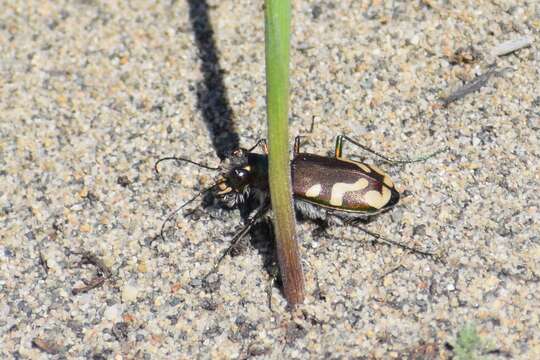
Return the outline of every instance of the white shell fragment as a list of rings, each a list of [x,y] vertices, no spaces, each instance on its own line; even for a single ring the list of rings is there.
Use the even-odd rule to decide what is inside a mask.
[[[529,36],[526,36],[504,42],[494,47],[490,53],[494,56],[501,56],[509,54],[522,48],[530,46],[533,42],[533,38]]]

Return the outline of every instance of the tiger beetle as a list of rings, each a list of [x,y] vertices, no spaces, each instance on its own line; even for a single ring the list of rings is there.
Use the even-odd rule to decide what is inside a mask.
[[[435,257],[433,253],[416,249],[383,237],[358,225],[376,215],[388,211],[398,203],[401,195],[396,189],[392,180],[385,172],[376,166],[343,158],[343,146],[346,141],[373,154],[391,164],[403,164],[424,161],[446,150],[441,149],[429,155],[413,159],[395,160],[380,154],[344,135],[339,135],[336,139],[336,143],[333,157],[322,156],[300,151],[301,136],[296,136],[294,146],[294,155],[291,165],[292,188],[296,212],[302,216],[324,225],[333,224],[343,224],[352,225],[371,236],[379,242],[400,247],[411,252],[426,256]],[[191,163],[203,168],[218,171],[219,175],[213,185],[201,191],[169,215],[163,223],[160,234],[163,239],[165,225],[182,209],[203,194],[210,193],[222,204],[230,208],[237,208],[248,202],[254,210],[249,213],[244,227],[232,237],[231,243],[218,260],[213,269],[205,278],[216,270],[220,262],[230,251],[270,209],[270,198],[268,186],[268,150],[266,140],[261,138],[254,146],[248,149],[240,148],[235,150],[216,167],[211,167],[185,158],[175,157],[168,157],[158,160],[155,165],[155,170],[158,174],[158,163],[167,160]],[[262,149],[262,155],[253,151],[258,147]]]

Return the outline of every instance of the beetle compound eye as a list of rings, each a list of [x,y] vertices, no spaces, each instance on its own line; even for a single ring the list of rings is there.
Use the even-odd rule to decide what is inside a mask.
[[[247,170],[243,169],[236,169],[234,170],[235,176],[236,176],[241,179],[243,179],[247,178],[248,174],[249,174]]]

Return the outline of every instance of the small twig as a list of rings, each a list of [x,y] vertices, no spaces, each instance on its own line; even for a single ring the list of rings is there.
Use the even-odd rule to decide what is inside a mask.
[[[76,295],[87,292],[98,287],[102,286],[107,279],[108,278],[106,278],[102,276],[98,276],[89,281],[83,281],[85,284],[85,286],[77,288],[72,289],[72,295]]]
[[[104,277],[109,278],[112,274],[111,270],[105,265],[103,261],[94,254],[89,252],[84,252],[81,254],[82,258],[80,264],[83,265],[87,264],[92,265],[94,265]]]
[[[459,88],[451,94],[449,96],[441,98],[444,106],[446,106],[453,102],[462,98],[469,94],[479,90],[486,85],[490,78],[494,75],[498,75],[502,73],[506,70],[506,68],[501,70],[491,70],[477,77],[470,82]]]
[[[43,269],[45,273],[45,277],[47,277],[49,270],[50,269],[47,263],[47,261],[43,255],[43,254],[40,250],[39,252],[39,263],[40,265]]]
[[[379,277],[379,280],[382,280],[389,275],[390,275],[395,272],[401,269],[407,270],[405,269],[407,269],[404,265],[400,264],[399,265],[391,269]]]
[[[108,278],[109,279],[112,275],[111,270],[105,265],[103,261],[94,254],[86,251],[81,253],[73,252],[75,254],[81,255],[81,261],[79,262],[79,266],[84,265],[94,265],[97,269],[97,276],[92,279],[88,281],[83,280],[85,286],[78,288],[72,289],[72,294],[76,295],[87,292],[98,287],[102,286]]]
[[[486,73],[481,75],[477,77],[472,81],[459,88],[447,97],[441,99],[445,106],[453,102],[462,98],[471,93],[479,90],[486,85],[489,79],[494,73],[495,71],[491,70]]]

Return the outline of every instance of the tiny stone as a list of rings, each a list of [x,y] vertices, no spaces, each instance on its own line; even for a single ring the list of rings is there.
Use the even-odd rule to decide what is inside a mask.
[[[122,300],[125,302],[132,302],[136,300],[138,296],[139,290],[137,287],[130,285],[125,285],[123,289],[122,290]]]
[[[122,318],[122,311],[121,306],[120,304],[116,304],[108,307],[107,308],[104,313],[104,318],[113,322],[117,322],[121,320]]]
[[[320,16],[322,14],[322,10],[321,6],[317,5],[314,5],[312,8],[312,15],[313,19],[317,20]]]

